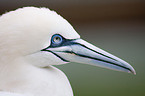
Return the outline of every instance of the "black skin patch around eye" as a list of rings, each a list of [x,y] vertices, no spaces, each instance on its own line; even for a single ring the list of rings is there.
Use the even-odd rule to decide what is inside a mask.
[[[71,45],[71,41],[77,40],[79,38],[75,39],[67,39],[63,37],[63,36],[59,34],[54,34],[57,35],[58,35],[62,38],[62,42],[57,44],[58,43],[53,43],[52,39],[54,39],[52,38],[51,37],[51,42],[50,46],[49,46],[46,48],[45,49],[49,48],[54,48],[62,46]],[[54,35],[52,36],[53,37]],[[44,49],[43,49],[43,50],[44,50]]]

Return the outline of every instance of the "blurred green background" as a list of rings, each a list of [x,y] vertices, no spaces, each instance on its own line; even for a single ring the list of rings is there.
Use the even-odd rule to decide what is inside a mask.
[[[28,6],[47,7],[56,11],[69,21],[73,25],[76,30],[81,36],[82,38],[91,43],[123,59],[129,63],[136,69],[137,75],[114,71],[93,66],[82,64],[71,63],[59,66],[55,66],[57,67],[65,72],[69,79],[73,88],[74,94],[76,96],[145,96],[145,0],[0,0],[0,15],[8,11],[13,10],[20,7]]]

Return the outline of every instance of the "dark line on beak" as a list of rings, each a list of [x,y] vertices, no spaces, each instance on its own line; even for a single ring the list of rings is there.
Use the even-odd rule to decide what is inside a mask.
[[[69,62],[69,61],[63,58],[57,54],[49,50],[44,50],[46,49],[40,51],[45,51],[50,52],[59,58],[63,61],[65,62]]]
[[[113,58],[103,54],[92,49],[84,45],[79,43],[73,42],[73,44],[76,44],[86,48],[87,49],[99,54],[110,59],[117,61],[117,60]]]
[[[122,68],[126,69],[132,72],[130,69],[121,65],[119,65],[115,63],[104,60],[97,58],[92,57],[80,54],[70,51],[60,51],[66,53],[74,54],[78,56],[87,58],[96,60],[104,62],[110,64],[121,67]],[[116,61],[117,61],[117,60],[116,59]],[[118,60],[118,62],[119,62],[119,61]]]

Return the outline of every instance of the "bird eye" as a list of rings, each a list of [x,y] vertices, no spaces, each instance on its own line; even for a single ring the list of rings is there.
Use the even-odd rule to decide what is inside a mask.
[[[52,43],[58,44],[62,42],[62,37],[61,36],[56,34],[57,35],[53,35],[52,39]]]

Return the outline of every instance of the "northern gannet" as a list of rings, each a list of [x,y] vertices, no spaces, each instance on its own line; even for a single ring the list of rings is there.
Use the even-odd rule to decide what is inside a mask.
[[[26,7],[20,8],[14,11],[7,12],[0,17],[0,96],[73,96],[72,89],[68,80],[65,74],[60,70],[51,65],[58,65],[67,63],[71,62],[75,62],[93,65],[96,66],[103,67],[119,71],[122,71],[135,74],[135,71],[131,65],[115,56],[108,53],[81,39],[79,35],[69,23],[63,18],[55,12],[50,10],[47,8]]]

